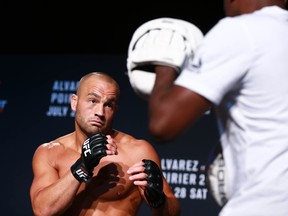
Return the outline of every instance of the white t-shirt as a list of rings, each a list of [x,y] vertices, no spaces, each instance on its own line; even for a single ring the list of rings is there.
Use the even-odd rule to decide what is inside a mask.
[[[276,6],[269,6],[250,14],[233,17],[227,17],[221,20],[208,32],[196,53],[192,63],[186,67],[175,81],[176,85],[182,86],[198,93],[214,103],[219,123],[220,136],[226,167],[228,172],[229,200],[220,213],[221,216],[288,216],[288,12]]]

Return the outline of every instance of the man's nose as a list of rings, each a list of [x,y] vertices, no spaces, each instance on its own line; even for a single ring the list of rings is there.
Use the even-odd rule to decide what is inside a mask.
[[[95,115],[103,116],[104,114],[104,108],[103,104],[97,104],[95,107],[94,111]]]

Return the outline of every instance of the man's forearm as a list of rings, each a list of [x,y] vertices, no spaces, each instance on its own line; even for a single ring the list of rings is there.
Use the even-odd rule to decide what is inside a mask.
[[[35,215],[59,215],[63,213],[71,204],[80,186],[80,184],[74,177],[71,172],[66,172],[68,173],[56,182],[42,189],[37,192],[32,200],[33,211]]]

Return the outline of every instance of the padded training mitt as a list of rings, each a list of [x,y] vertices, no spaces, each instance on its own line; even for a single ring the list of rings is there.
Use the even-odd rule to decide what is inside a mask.
[[[146,22],[136,29],[129,44],[127,63],[128,75],[130,83],[135,92],[143,98],[147,100],[154,86],[155,81],[154,65],[164,65],[173,67],[180,73],[185,62],[192,60],[194,56],[194,52],[203,38],[203,34],[200,29],[193,24],[184,20],[166,17],[168,18],[159,18]]]

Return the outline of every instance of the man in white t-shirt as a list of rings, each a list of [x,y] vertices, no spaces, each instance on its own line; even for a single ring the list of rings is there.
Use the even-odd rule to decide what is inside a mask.
[[[219,215],[224,216],[288,216],[288,70],[288,13],[285,7],[286,0],[224,0],[225,12],[227,16],[219,21],[205,36],[197,48],[192,61],[184,64],[178,71],[162,62],[154,62],[156,78],[154,87],[149,99],[149,129],[153,137],[159,142],[165,142],[175,139],[190,125],[201,117],[206,110],[214,108],[218,119],[221,145],[228,178],[227,199]]]

